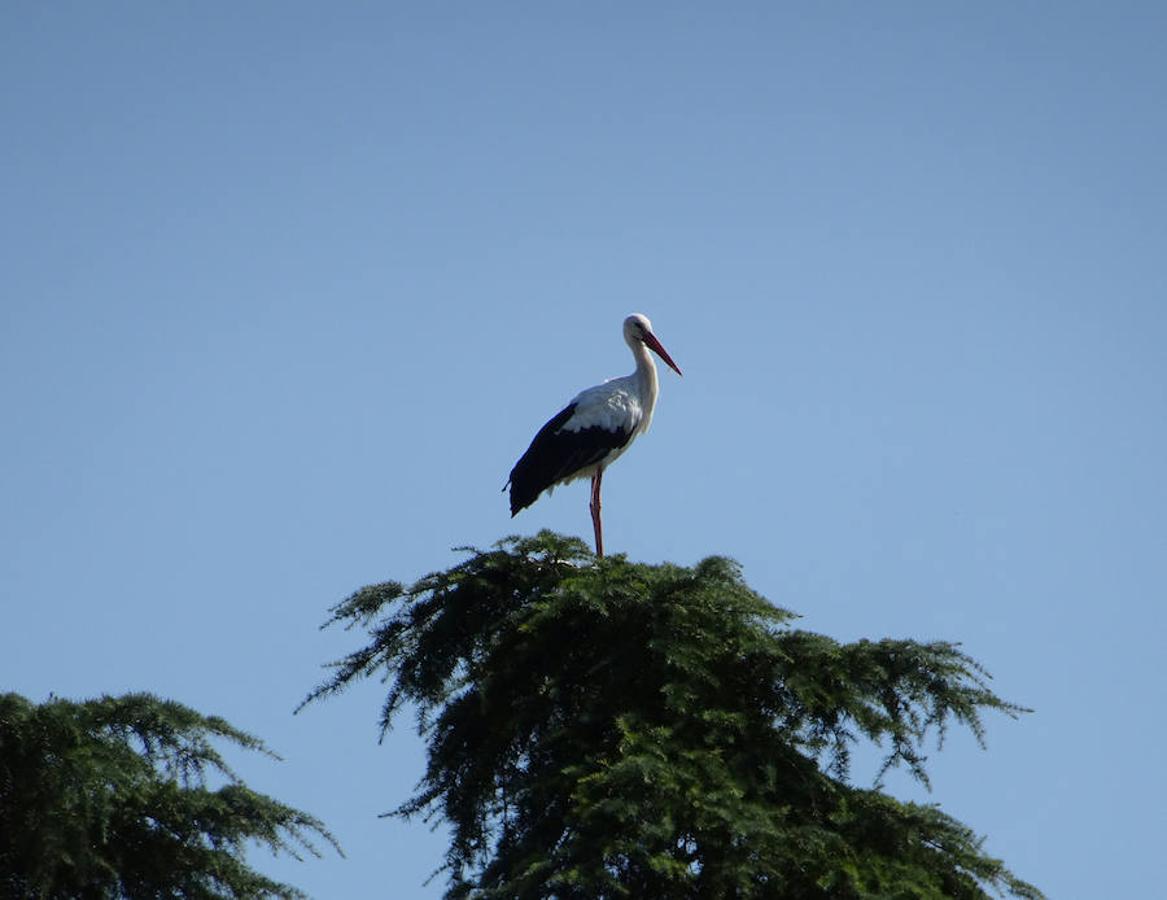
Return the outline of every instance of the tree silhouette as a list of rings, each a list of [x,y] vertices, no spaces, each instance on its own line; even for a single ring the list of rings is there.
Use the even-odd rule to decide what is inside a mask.
[[[304,896],[295,888],[266,878],[248,867],[243,855],[248,842],[259,842],[276,852],[320,854],[313,837],[341,849],[318,819],[249,789],[236,777],[212,742],[213,738],[274,756],[260,741],[218,718],[204,716],[180,704],[140,693],[81,702],[52,699],[38,706],[17,694],[0,694],[0,897],[72,900],[96,898],[288,898]],[[208,776],[224,783],[214,790],[208,786]]]
[[[454,567],[406,587],[393,581],[364,588],[334,608],[330,622],[367,632],[368,643],[335,664],[335,671],[303,703],[333,694],[367,675],[385,678],[390,688],[379,717],[383,734],[409,704],[417,709],[419,730],[428,743],[428,766],[417,790],[394,814],[449,822],[453,834],[444,865],[450,898],[765,897],[985,897],[989,891],[1036,899],[1041,893],[982,852],[980,838],[935,806],[906,803],[848,782],[850,748],[862,737],[886,747],[884,768],[901,765],[926,784],[924,741],[956,721],[983,742],[982,711],[995,710],[1014,717],[1024,710],[989,691],[985,670],[951,643],[886,640],[846,644],[790,626],[795,614],[774,606],[746,586],[735,563],[714,556],[693,567],[635,564],[620,556],[597,560],[580,540],[543,532],[534,538],[510,538]]]

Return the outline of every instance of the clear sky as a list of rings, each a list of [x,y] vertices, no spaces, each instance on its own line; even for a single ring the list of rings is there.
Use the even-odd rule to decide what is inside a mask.
[[[988,719],[988,752],[958,733],[934,756],[930,796],[893,776],[889,790],[941,806],[987,836],[987,848],[1057,899],[1144,895],[1161,881],[1165,788],[1164,596],[1167,582],[1167,5],[1151,3],[548,4],[6,3],[0,9],[0,590],[0,686],[39,700],[146,689],[222,716],[267,740],[285,761],[236,761],[253,786],[321,816],[343,842],[349,858],[261,865],[319,897],[438,897],[443,833],[376,817],[403,800],[421,773],[421,748],[408,722],[377,745],[378,684],[291,715],[298,701],[360,636],[316,630],[330,606],[367,582],[412,579],[461,559],[449,549],[544,527],[590,536],[586,484],[562,489],[511,521],[500,487],[537,428],[579,389],[632,368],[619,328],[626,313],[646,312],[686,377],[663,370],[655,425],[605,478],[606,548],[642,561],[691,564],[714,552],[738,558],[755,589],[804,615],[803,627],[844,638],[955,639],[992,671],[1000,694],[1037,710],[1021,720]]]

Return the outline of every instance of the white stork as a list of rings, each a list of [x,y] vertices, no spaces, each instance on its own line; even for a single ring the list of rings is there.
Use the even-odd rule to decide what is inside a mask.
[[[659,390],[657,372],[649,350],[653,351],[680,376],[682,372],[654,334],[648,317],[634,313],[624,320],[623,333],[636,361],[636,370],[631,375],[612,379],[583,391],[539,430],[527,450],[511,470],[508,482],[512,517],[535,501],[544,490],[551,491],[555,486],[586,477],[591,477],[590,509],[593,523],[597,556],[603,557],[601,509],[601,480],[604,469],[623,453],[637,436],[649,429]]]

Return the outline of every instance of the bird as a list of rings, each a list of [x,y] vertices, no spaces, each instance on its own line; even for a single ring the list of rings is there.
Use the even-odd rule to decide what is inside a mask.
[[[559,412],[543,425],[512,469],[504,491],[509,487],[511,516],[533,504],[543,492],[578,479],[591,478],[589,509],[592,517],[597,558],[603,556],[601,505],[601,481],[605,469],[628,449],[634,439],[649,429],[659,391],[657,372],[650,349],[681,377],[682,372],[653,332],[650,320],[644,314],[634,313],[623,320],[623,336],[635,359],[637,369],[629,375],[610,379],[580,392]]]

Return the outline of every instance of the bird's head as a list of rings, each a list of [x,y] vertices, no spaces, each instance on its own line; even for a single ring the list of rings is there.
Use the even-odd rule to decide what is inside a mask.
[[[631,345],[637,342],[644,344],[655,353],[671,368],[679,375],[683,374],[653,332],[650,320],[644,314],[636,313],[627,317],[624,321],[624,332],[625,340]]]

